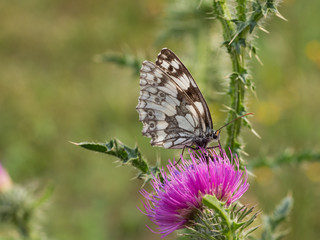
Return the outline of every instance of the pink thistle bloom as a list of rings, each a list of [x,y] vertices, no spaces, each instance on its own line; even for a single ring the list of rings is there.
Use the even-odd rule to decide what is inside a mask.
[[[193,220],[195,211],[202,208],[202,197],[207,194],[216,196],[217,199],[223,202],[228,206],[232,203],[236,201],[245,193],[249,186],[247,179],[247,174],[246,169],[244,172],[239,169],[239,163],[237,157],[234,158],[235,167],[225,153],[221,156],[214,151],[202,149],[200,155],[194,152],[190,152],[190,156],[191,160],[186,160],[181,157],[181,163],[176,165],[170,161],[167,166],[168,174],[162,169],[159,176],[150,181],[155,192],[150,193],[143,188],[140,192],[146,199],[143,204],[147,215],[151,221],[155,223],[158,227],[158,231],[154,233],[160,233],[164,237],[176,230],[183,228],[188,225],[190,220]]]
[[[11,179],[9,175],[5,169],[3,168],[1,164],[0,165],[0,193],[5,191],[11,188],[12,184]]]

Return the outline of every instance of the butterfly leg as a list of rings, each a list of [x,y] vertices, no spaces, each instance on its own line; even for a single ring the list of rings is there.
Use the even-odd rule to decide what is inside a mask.
[[[182,157],[186,148],[187,148],[195,150],[198,150],[200,148],[193,148],[195,147],[185,145],[183,148],[182,152],[179,158],[178,162],[177,162],[173,165],[175,166],[180,162],[181,158],[181,155]]]
[[[199,150],[199,147],[185,146],[187,148],[194,150]]]
[[[212,149],[219,148],[221,158],[222,156],[223,158],[223,153],[220,140],[218,140],[218,145],[216,146],[207,147],[206,149]]]
[[[175,166],[180,162],[181,158],[183,155],[185,148],[189,146],[184,146],[181,154],[178,161],[173,165]]]
[[[198,146],[194,147],[190,146],[185,146],[188,148],[197,151],[195,150],[200,150],[201,154],[206,160],[207,164],[209,164],[210,155],[208,151],[206,155],[202,153],[204,152],[201,151],[202,148]],[[220,146],[214,146],[212,147],[204,148],[206,149],[215,148]]]
[[[219,149],[221,153],[221,147],[222,146],[219,145],[215,146],[208,147],[205,149],[212,149],[219,148]],[[208,153],[209,155],[209,152]]]
[[[222,156],[223,158],[223,153],[220,140],[218,140],[218,145],[216,146],[209,147],[206,149],[210,149],[219,148],[221,158]]]
[[[223,159],[223,153],[221,145],[220,139],[218,139],[219,148],[220,152],[220,155]]]

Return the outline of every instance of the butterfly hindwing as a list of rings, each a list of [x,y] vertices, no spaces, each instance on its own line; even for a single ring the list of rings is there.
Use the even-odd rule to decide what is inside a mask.
[[[139,113],[139,119],[143,124],[142,134],[151,138],[151,144],[154,146],[161,146],[167,148],[182,148],[196,144],[195,140],[203,138],[208,128],[212,128],[212,124],[210,112],[204,99],[190,73],[173,52],[168,49],[162,49],[156,61],[156,64],[145,60],[140,71],[140,91],[139,102],[136,109]]]
[[[142,134],[152,138],[151,144],[157,146],[162,146],[166,148],[182,148],[186,145],[191,144],[195,133],[200,132],[200,120],[193,105],[189,104],[185,99],[184,93],[179,89],[165,72],[153,63],[144,60],[141,70],[140,77],[140,92],[139,103],[137,107],[139,114],[139,120],[144,124]]]

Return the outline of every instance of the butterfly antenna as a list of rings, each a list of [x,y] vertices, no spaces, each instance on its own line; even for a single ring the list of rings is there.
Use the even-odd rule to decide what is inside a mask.
[[[245,114],[234,119],[224,125],[215,131],[218,132],[223,128],[227,126],[233,122],[248,115],[253,115],[253,113],[249,113]]]

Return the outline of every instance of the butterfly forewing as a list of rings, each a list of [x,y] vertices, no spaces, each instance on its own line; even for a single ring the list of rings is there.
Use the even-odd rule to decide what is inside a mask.
[[[179,59],[169,49],[163,49],[159,55],[156,64],[145,60],[140,71],[140,93],[139,102],[137,106],[137,110],[139,114],[139,119],[143,124],[142,134],[146,136],[152,138],[151,144],[155,146],[161,146],[167,148],[183,148],[194,144],[194,139],[205,134],[206,129],[212,127],[211,117],[207,105],[204,100],[202,95],[187,69],[183,65]]]
[[[188,70],[180,60],[170,49],[164,48],[158,55],[156,62],[156,65],[162,69],[170,76],[172,80],[176,82],[181,88],[191,99],[197,107],[200,113],[206,127],[213,128],[213,126],[210,112],[206,102],[197,85],[192,76]],[[202,129],[205,131],[207,129]]]

